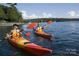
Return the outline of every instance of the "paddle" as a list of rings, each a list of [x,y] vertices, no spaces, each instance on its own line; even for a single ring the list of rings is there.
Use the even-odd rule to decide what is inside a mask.
[[[50,20],[46,22],[48,23],[45,25],[44,24],[44,28],[48,28],[50,24],[54,23]]]
[[[37,26],[37,22],[32,22],[28,24],[27,27],[29,29],[34,29],[35,26]],[[44,28],[48,28],[49,23],[50,25],[52,22],[53,21],[49,21],[47,23],[48,25],[46,25],[42,28],[46,27]],[[32,32],[27,32],[25,35],[29,37],[30,37],[31,33]],[[38,26],[41,26],[42,22],[41,24],[42,20],[39,24],[38,22]]]
[[[37,27],[37,23],[35,22],[33,22],[27,25],[28,30],[29,29],[33,29],[36,25]]]
[[[46,22],[48,23],[46,24],[50,24],[54,23],[50,20]]]
[[[35,26],[37,26],[37,22],[32,22],[28,24],[27,27],[29,29],[34,29]],[[31,35],[31,32],[27,32],[25,35],[28,37],[32,36]]]
[[[25,35],[28,37],[32,36],[31,35],[31,32],[27,32]]]

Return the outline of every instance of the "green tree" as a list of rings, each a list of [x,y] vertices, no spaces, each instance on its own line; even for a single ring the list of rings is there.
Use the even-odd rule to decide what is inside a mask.
[[[9,19],[12,21],[17,21],[15,22],[23,21],[22,14],[17,10],[16,5],[18,4],[14,3],[15,4],[11,3],[8,3],[10,6],[7,11],[8,15],[7,13]]]
[[[23,22],[23,20],[21,12],[20,13],[16,7],[17,4],[15,3],[6,3],[9,5],[0,4],[0,20],[5,20],[11,22]]]
[[[0,6],[0,20],[2,20],[6,18],[6,17],[3,7],[5,6],[1,5]]]

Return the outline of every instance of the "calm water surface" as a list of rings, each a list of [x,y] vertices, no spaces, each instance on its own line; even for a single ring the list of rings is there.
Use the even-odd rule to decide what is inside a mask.
[[[33,30],[30,30],[25,27],[27,27],[26,24],[22,25],[21,28],[24,29],[23,35],[25,39],[26,38],[29,38],[31,42],[33,42],[44,47],[53,49],[53,53],[50,55],[56,55],[54,56],[58,55],[62,56],[63,55],[68,55],[66,56],[71,55],[79,55],[79,21],[73,21],[69,22],[55,22],[49,25],[45,28],[44,29],[45,32],[52,34],[53,38],[52,37],[53,41],[51,42],[46,39],[44,39],[35,35],[34,36]],[[24,56],[28,56],[32,55],[32,54],[25,52],[27,53],[24,52],[19,49],[17,49],[11,45],[10,44],[7,40],[4,39],[5,34],[9,29],[11,27],[1,27],[0,25],[0,55],[3,56],[8,56],[6,55],[11,56],[9,55],[22,56],[20,55]],[[28,31],[32,33],[30,37],[28,37],[24,36],[25,33],[28,32]],[[47,23],[42,23],[42,26],[45,26],[46,24]]]

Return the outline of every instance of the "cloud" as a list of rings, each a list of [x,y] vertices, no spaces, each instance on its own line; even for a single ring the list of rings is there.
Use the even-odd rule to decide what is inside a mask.
[[[69,15],[73,17],[77,16],[76,15],[76,11],[72,10],[73,11],[69,11]]]
[[[33,14],[30,15],[26,12],[28,11],[21,10],[20,12],[22,13],[22,17],[25,19],[29,19],[38,18],[48,18],[52,17],[52,14],[50,13],[43,12],[43,13],[38,15],[33,13]]]
[[[28,15],[26,11],[22,10],[23,11],[19,11],[22,13],[22,17],[25,19],[28,18]]]
[[[30,15],[28,18],[33,19],[33,18],[37,18],[39,17],[35,14]]]
[[[35,14],[28,15],[27,11],[21,10],[20,12],[22,13],[22,17],[25,19],[30,19],[37,18],[39,17]]]
[[[43,18],[49,18],[53,16],[51,15],[53,14],[44,12],[43,14]]]
[[[76,11],[72,10],[68,12],[69,17],[72,18],[78,18],[79,16],[79,11]]]
[[[79,16],[79,11],[73,10],[67,12],[66,15],[62,16],[63,17],[59,16],[58,16],[55,14],[45,12],[41,12],[40,14],[33,13],[29,14],[28,11],[24,10],[19,11],[22,13],[22,17],[25,19],[29,19],[40,18],[49,18],[56,17],[54,18],[58,17],[61,18],[59,17],[64,18],[78,18]]]
[[[78,10],[78,15],[77,15],[79,18],[79,12]]]

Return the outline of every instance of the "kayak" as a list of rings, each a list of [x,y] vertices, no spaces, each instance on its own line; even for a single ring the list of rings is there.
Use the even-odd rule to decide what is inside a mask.
[[[28,50],[28,52],[33,54],[34,55],[40,56],[50,54],[52,53],[52,50],[47,48],[45,48],[36,44],[33,43],[28,40],[23,38],[24,37],[16,37],[12,38],[11,39],[9,38],[8,40],[12,45],[21,49],[27,52]]]
[[[40,32],[35,32],[36,35],[44,38],[47,39],[51,40],[52,37],[53,36],[44,32],[38,33]]]

